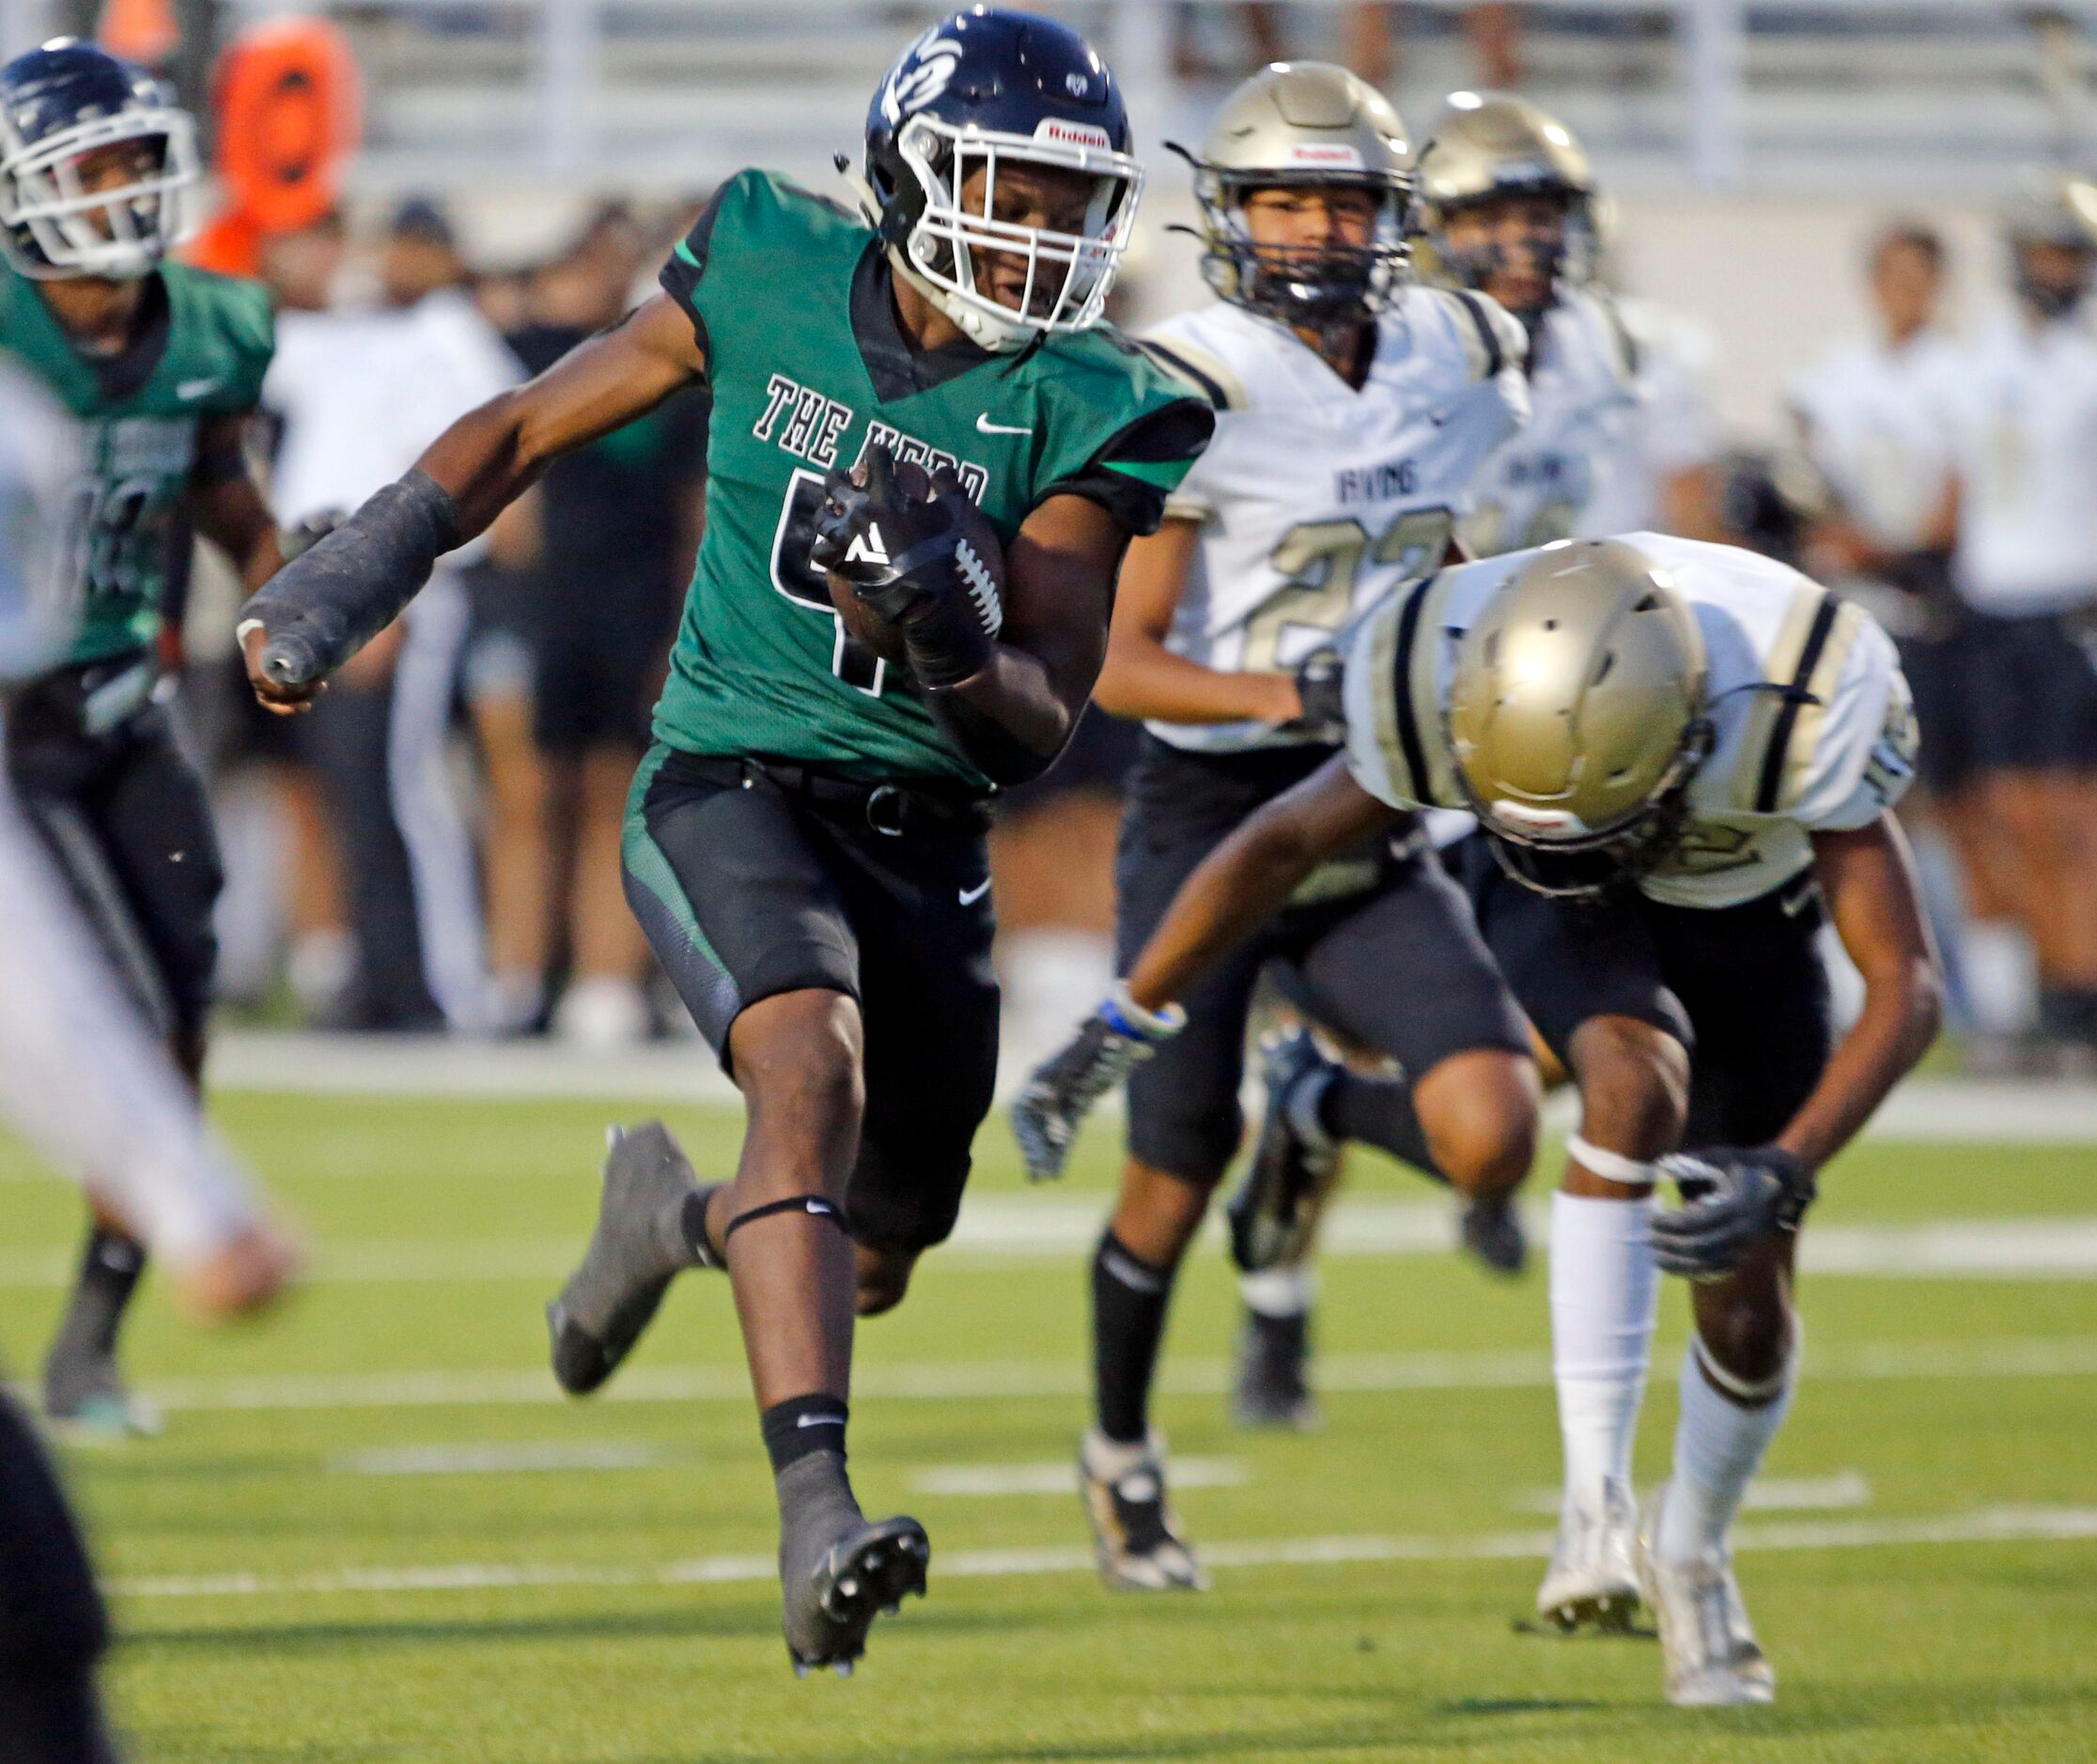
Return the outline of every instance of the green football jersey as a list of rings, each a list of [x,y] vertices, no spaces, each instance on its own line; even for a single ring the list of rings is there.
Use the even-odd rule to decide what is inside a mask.
[[[120,658],[154,643],[161,630],[176,546],[185,540],[179,512],[197,456],[199,424],[208,417],[254,410],[274,343],[271,297],[260,285],[171,264],[161,268],[148,290],[148,322],[139,343],[120,356],[99,360],[81,355],[57,322],[33,282],[0,264],[0,342],[22,360],[82,424],[83,473],[70,529],[68,578],[78,603],[68,609],[74,636],[62,661],[75,665]]]
[[[995,356],[966,343],[921,352],[900,333],[883,248],[862,220],[774,175],[747,170],[725,185],[662,271],[662,286],[689,312],[707,357],[714,407],[707,451],[707,522],[654,728],[659,741],[690,753],[778,757],[860,778],[990,781],[948,745],[907,674],[848,640],[808,555],[826,472],[878,441],[928,470],[951,467],[1005,543],[1048,495],[1068,491],[1098,500],[1132,533],[1149,533],[1212,428],[1212,408],[1188,386],[1107,328],[1049,337],[1025,351]]]

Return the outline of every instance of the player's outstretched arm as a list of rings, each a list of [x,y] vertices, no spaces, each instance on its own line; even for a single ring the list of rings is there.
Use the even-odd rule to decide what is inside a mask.
[[[1013,1126],[1032,1180],[1059,1176],[1079,1128],[1093,1104],[1186,1022],[1176,999],[1222,956],[1284,905],[1297,887],[1325,859],[1353,846],[1399,817],[1357,784],[1340,755],[1263,808],[1216,848],[1185,882],[1125,981],[1064,1046],[1034,1072],[1012,1108]]]
[[[676,391],[705,376],[706,363],[688,317],[666,296],[657,294],[618,325],[585,342],[536,379],[495,397],[451,425],[404,477],[376,493],[333,534],[278,572],[242,611],[240,636],[251,683],[264,705],[280,711],[300,708],[348,658],[393,621],[427,580],[437,557],[477,535],[556,458],[645,414]]]
[[[1815,868],[1838,936],[1866,983],[1863,1010],[1835,1050],[1820,1083],[1777,1142],[1810,1168],[1820,1168],[1849,1143],[1896,1085],[1920,1060],[1937,1036],[1942,1015],[1942,973],[1923,918],[1910,847],[1890,812],[1859,829],[1814,833]]]
[[[1350,773],[1344,755],[1336,755],[1313,774],[1248,818],[1198,866],[1178,890],[1160,923],[1136,958],[1126,982],[1133,1002],[1154,1012],[1180,997],[1222,957],[1285,905],[1292,893],[1320,864],[1396,823],[1402,815],[1365,791]]]
[[[1697,1148],[1661,1159],[1661,1168],[1682,1186],[1685,1205],[1654,1215],[1650,1228],[1654,1259],[1665,1271],[1700,1282],[1725,1277],[1772,1230],[1794,1230],[1817,1193],[1816,1171],[1849,1142],[1934,1040],[1941,1018],[1941,978],[1925,924],[1905,838],[1889,812],[1861,828],[1814,833],[1815,869],[1841,942],[1866,981],[1864,1009],[1836,1049],[1817,1087],[1777,1139],[1768,1146]]]
[[[1132,541],[1121,569],[1105,659],[1093,696],[1102,708],[1120,717],[1178,723],[1215,724],[1250,720],[1282,724],[1297,718],[1301,708],[1292,677],[1282,673],[1218,671],[1173,652],[1165,644],[1202,537],[1199,522],[1184,518],[1167,518],[1156,534]]]

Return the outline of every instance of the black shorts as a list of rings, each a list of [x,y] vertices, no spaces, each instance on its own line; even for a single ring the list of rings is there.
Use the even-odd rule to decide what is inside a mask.
[[[1691,1054],[1691,1098],[1685,1144],[1762,1145],[1786,1125],[1820,1080],[1833,1044],[1829,987],[1815,938],[1825,917],[1817,884],[1809,873],[1754,901],[1729,908],[1697,909],[1665,905],[1630,891],[1586,903],[1547,898],[1503,874],[1480,834],[1461,846],[1461,867],[1477,922],[1516,1000],[1552,1051],[1564,1060],[1575,1030],[1591,1018],[1614,1014],[1651,1024],[1679,1040]]]
[[[106,730],[88,733],[86,709],[97,691],[121,686],[125,663],[66,670],[25,689],[10,710],[7,733],[8,770],[20,798],[70,887],[103,949],[157,1033],[193,1042],[202,1032],[209,1011],[218,950],[213,913],[224,877],[206,785],[177,743],[169,714],[161,703],[145,702]]]
[[[1280,988],[1313,1020],[1421,1075],[1454,1053],[1483,1047],[1527,1052],[1525,1029],[1455,888],[1414,828],[1406,828],[1313,875],[1295,903],[1182,998],[1188,1026],[1132,1074],[1128,1086],[1128,1147],[1133,1157],[1204,1187],[1219,1180],[1238,1146],[1243,1125],[1239,1099],[1248,1016],[1261,973],[1271,967]],[[1292,749],[1227,755],[1192,755],[1148,737],[1131,780],[1118,858],[1117,964],[1125,973],[1190,872],[1246,816],[1328,759],[1327,750]]]
[[[1959,695],[1959,667],[1963,645],[1956,636],[1917,636],[1897,641],[1902,669],[1911,691],[1920,741],[1918,762],[1918,781],[1934,796],[1949,797],[1970,781],[1973,771]]]
[[[1973,774],[1998,771],[2073,771],[2097,766],[2097,667],[2071,619],[2056,613],[2005,617],[1975,613],[1959,631],[1950,663],[1956,735],[1961,763]],[[1926,724],[1922,725],[1925,754],[1931,736]]]
[[[868,801],[867,787],[812,776],[790,765],[693,757],[657,744],[644,759],[629,798],[623,855],[627,895],[657,955],[725,1067],[730,1029],[742,1009],[770,996],[810,988],[839,991],[858,1000],[863,1017],[865,1101],[860,1153],[846,1199],[853,1237],[868,1245],[924,1249],[951,1233],[970,1168],[971,1141],[992,1101],[998,1050],[999,994],[990,954],[994,930],[982,812],[974,805],[890,789]]]

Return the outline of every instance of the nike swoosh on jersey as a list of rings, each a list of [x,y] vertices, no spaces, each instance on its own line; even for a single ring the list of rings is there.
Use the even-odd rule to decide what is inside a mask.
[[[958,890],[958,902],[964,905],[971,905],[982,899],[991,887],[991,878],[986,876],[980,884],[971,889]]]
[[[990,422],[986,413],[979,413],[976,422],[976,427],[982,434],[1030,435],[1033,432],[1032,426],[1008,426]]]
[[[203,379],[181,381],[176,387],[177,397],[182,401],[193,401],[208,395],[218,388],[222,381],[217,376]]]

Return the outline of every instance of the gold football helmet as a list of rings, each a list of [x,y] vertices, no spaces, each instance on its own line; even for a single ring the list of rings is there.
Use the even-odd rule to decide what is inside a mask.
[[[1445,228],[1451,215],[1464,209],[1508,196],[1533,195],[1562,198],[1565,213],[1551,273],[1564,267],[1577,281],[1588,273],[1593,252],[1595,182],[1585,151],[1567,127],[1526,100],[1503,94],[1460,92],[1451,96],[1447,116],[1421,150],[1416,166],[1415,227],[1423,244],[1423,271],[1465,286],[1483,287],[1498,267],[1494,253],[1464,252],[1451,243]]]
[[[1494,594],[1459,645],[1445,714],[1447,735],[1463,791],[1507,873],[1540,893],[1588,896],[1652,870],[1674,848],[1685,822],[1687,787],[1711,747],[1712,732],[1705,706],[1706,656],[1697,623],[1660,568],[1629,543],[1608,539],[1547,545]]]
[[[1404,277],[1412,183],[1406,125],[1390,102],[1348,70],[1322,62],[1296,61],[1272,64],[1243,83],[1225,101],[1196,157],[1174,146],[1195,168],[1195,193],[1203,212],[1204,276],[1219,298],[1293,326],[1357,322],[1384,309]],[[1263,250],[1248,235],[1241,206],[1247,193],[1278,186],[1365,186],[1380,196],[1381,209],[1373,241],[1361,250],[1330,245],[1313,254]]]
[[[2043,317],[2058,317],[2073,310],[2086,296],[2097,260],[2097,181],[2073,173],[2032,171],[2026,174],[2021,190],[2002,212],[2003,232],[2011,252],[2012,283],[2020,298]]]

